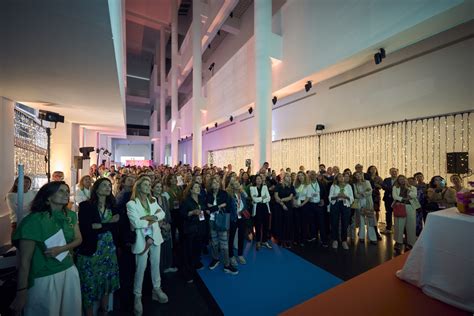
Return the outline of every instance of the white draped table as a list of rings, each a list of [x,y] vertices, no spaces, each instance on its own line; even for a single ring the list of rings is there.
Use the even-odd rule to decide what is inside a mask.
[[[474,216],[467,215],[459,213],[457,208],[450,208],[445,210],[429,213],[423,230],[408,257],[403,269],[396,272],[399,278],[419,287],[425,294],[455,307],[474,313]]]

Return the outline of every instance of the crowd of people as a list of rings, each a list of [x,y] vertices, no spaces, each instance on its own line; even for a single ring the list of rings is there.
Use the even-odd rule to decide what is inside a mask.
[[[247,263],[244,253],[245,240],[250,241],[257,251],[271,250],[276,244],[285,248],[299,247],[318,242],[323,247],[350,249],[356,239],[376,245],[382,238],[382,234],[394,234],[394,251],[410,250],[421,230],[427,213],[456,205],[456,192],[466,191],[458,174],[450,177],[453,187],[448,187],[442,176],[434,176],[429,183],[425,183],[423,174],[419,172],[411,176],[400,175],[398,169],[390,168],[388,177],[383,179],[374,165],[366,169],[358,163],[353,170],[320,165],[318,170],[307,170],[302,166],[294,173],[289,167],[277,173],[266,162],[255,175],[244,169],[235,172],[230,164],[222,169],[214,166],[192,167],[188,165],[147,167],[110,167],[93,165],[87,174],[82,176],[72,197],[69,186],[63,181],[64,173],[55,172],[51,181],[35,192],[31,190],[31,178],[24,177],[24,204],[22,210],[17,207],[18,178],[6,197],[11,215],[13,243],[17,246],[19,256],[17,293],[11,308],[18,313],[24,311],[25,315],[80,315],[83,309],[87,315],[93,315],[96,304],[99,313],[107,313],[109,296],[118,291],[121,308],[133,310],[137,314],[142,314],[142,287],[148,260],[151,266],[152,299],[164,304],[169,300],[161,285],[161,274],[181,272],[187,283],[193,282],[196,271],[204,268],[201,259],[202,254],[211,256],[211,262],[207,268],[214,270],[221,264],[225,273],[235,275],[239,274],[239,266]],[[379,233],[379,217],[382,201],[385,208],[385,229]]]

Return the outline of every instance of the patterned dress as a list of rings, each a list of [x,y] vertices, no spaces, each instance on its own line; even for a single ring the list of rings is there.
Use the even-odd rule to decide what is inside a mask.
[[[116,250],[111,231],[106,232],[98,235],[98,240],[96,252],[91,256],[79,255],[77,261],[77,267],[80,273],[81,289],[84,308],[88,308],[93,306],[94,302],[100,301],[104,295],[110,294],[119,289],[120,285],[119,278],[119,272],[116,254]],[[103,223],[110,221],[112,218],[112,212],[108,208],[102,218]]]

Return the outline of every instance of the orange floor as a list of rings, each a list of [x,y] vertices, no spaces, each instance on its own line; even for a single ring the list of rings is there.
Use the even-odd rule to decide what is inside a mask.
[[[470,313],[463,311],[427,296],[418,288],[398,279],[395,275],[396,270],[401,269],[407,257],[406,253],[350,280],[332,289],[288,310],[281,314],[285,316],[320,315],[326,315],[330,316],[339,315],[351,316],[358,315],[364,316],[373,315],[387,315],[420,316],[427,315],[431,316],[438,315],[446,316],[457,315],[470,315]]]

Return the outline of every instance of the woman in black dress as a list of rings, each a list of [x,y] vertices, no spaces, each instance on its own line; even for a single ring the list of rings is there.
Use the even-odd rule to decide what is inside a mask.
[[[292,202],[295,192],[294,186],[292,185],[291,178],[290,174],[286,173],[284,176],[281,184],[277,186],[275,193],[275,197],[276,207],[279,211],[281,217],[282,225],[280,240],[283,247],[287,248],[291,248],[291,244],[294,239],[294,231],[293,218],[294,218]]]

